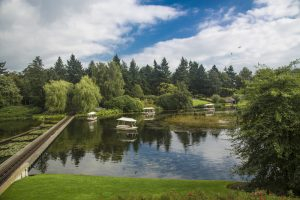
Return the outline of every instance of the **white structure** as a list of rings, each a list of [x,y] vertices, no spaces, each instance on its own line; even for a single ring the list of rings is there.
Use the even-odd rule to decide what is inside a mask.
[[[87,114],[87,120],[89,121],[93,121],[97,120],[96,112],[91,112]]]
[[[213,115],[215,112],[215,108],[214,104],[206,104],[204,105],[205,115],[208,116]]]
[[[121,130],[137,130],[138,127],[136,125],[136,120],[132,118],[122,117],[118,119],[117,118],[118,123],[116,127],[116,129]]]
[[[156,115],[155,114],[155,108],[153,107],[146,107],[142,110],[144,110],[143,113],[144,114],[148,116]]]

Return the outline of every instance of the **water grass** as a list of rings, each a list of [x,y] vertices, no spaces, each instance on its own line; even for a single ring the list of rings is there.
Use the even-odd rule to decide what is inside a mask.
[[[0,109],[0,121],[12,120],[23,119],[27,119],[31,118],[33,114],[40,113],[41,111],[41,109],[37,107],[25,106],[9,106]]]
[[[189,114],[191,115],[178,114],[180,115],[176,115],[170,116],[164,119],[166,122],[172,124],[170,125],[175,125],[188,127],[193,128],[232,128],[236,127],[236,116],[233,114],[216,114],[212,116],[198,115]]]

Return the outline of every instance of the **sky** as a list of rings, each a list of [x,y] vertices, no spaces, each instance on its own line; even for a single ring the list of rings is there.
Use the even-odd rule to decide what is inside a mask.
[[[245,66],[255,71],[257,64],[265,64],[271,67],[276,67],[284,65],[300,57],[300,0],[145,0],[62,0],[58,1],[40,0],[0,0],[0,62],[6,61],[6,66],[9,70],[22,71],[36,56],[40,56],[43,60],[45,67],[52,67],[60,55],[65,63],[73,53],[86,67],[91,60],[105,62],[111,60],[115,54],[128,63],[133,57],[140,67],[148,64],[152,65],[155,58],[159,63],[163,57],[167,58],[172,72],[176,69],[182,56],[190,60],[199,62],[209,69],[214,65],[221,69],[232,64],[237,72]]]

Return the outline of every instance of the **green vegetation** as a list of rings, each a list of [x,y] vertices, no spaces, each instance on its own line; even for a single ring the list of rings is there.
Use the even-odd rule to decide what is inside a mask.
[[[162,95],[158,98],[157,103],[159,106],[166,110],[184,110],[191,109],[192,107],[192,102],[191,98],[184,93],[182,92],[177,92],[173,94],[168,94]]]
[[[198,99],[192,99],[193,108],[194,107],[200,107],[206,104],[212,103],[206,100]]]
[[[3,107],[7,106],[16,105],[20,104],[22,97],[20,94],[20,90],[16,85],[14,81],[9,77],[0,75],[0,108]]]
[[[83,112],[89,112],[96,108],[98,106],[101,99],[102,98],[100,94],[99,88],[88,76],[84,76],[80,81],[80,82],[75,85],[73,93],[73,97],[72,102],[78,112],[82,113]]]
[[[37,107],[27,106],[8,106],[10,107],[5,107],[0,109],[0,121],[9,120],[20,119],[24,119],[31,118],[32,115],[41,112],[41,109]]]
[[[68,99],[68,93],[70,92],[72,85],[71,83],[61,80],[57,81],[50,81],[50,83],[47,83],[44,87],[46,98],[45,106],[48,111],[52,113],[60,113],[65,112]]]
[[[274,70],[267,68],[258,70],[252,81],[247,83],[244,93],[247,103],[242,110],[242,122],[241,131],[234,134],[235,152],[243,161],[236,171],[242,175],[253,175],[252,184],[256,187],[262,187],[278,193],[285,193],[289,191],[300,195],[300,145],[299,147],[300,139],[300,78],[299,74],[293,72],[292,67],[285,67]]]
[[[276,200],[281,198],[274,196],[266,195],[262,192],[250,193],[235,191],[227,188],[227,186],[233,182],[227,181],[187,180],[157,179],[106,177],[73,175],[37,175],[35,176],[28,177],[14,183],[4,194],[0,196],[0,200],[20,200],[18,199],[31,200],[50,200],[54,199],[59,200],[73,199],[88,200],[111,199],[133,199],[140,200],[144,199],[179,200],[195,199],[204,200],[242,200],[244,199],[257,200],[261,199]],[[287,200],[291,198],[284,198]]]
[[[101,119],[108,118],[118,116],[122,114],[122,111],[118,109],[101,109],[101,110],[96,112],[96,115],[99,116],[97,117]],[[87,114],[77,114],[76,117],[87,117]]]
[[[111,99],[112,100],[106,102],[105,105],[108,108],[114,109],[118,109],[122,111],[127,113],[134,112],[139,112],[143,110],[143,106],[142,102],[138,99],[133,98],[127,95],[125,95],[123,96],[118,97]]]
[[[176,126],[182,126],[194,128],[232,128],[236,127],[236,116],[231,114],[216,114],[212,116],[208,116],[196,114],[192,115],[187,115],[181,114],[183,115],[177,115],[169,117],[166,118],[165,121]]]

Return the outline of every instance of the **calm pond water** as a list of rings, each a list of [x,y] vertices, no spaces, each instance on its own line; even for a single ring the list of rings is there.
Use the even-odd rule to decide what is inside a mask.
[[[39,125],[40,123],[39,121],[31,119],[27,119],[25,120],[14,120],[4,121],[0,122],[0,140],[11,137],[13,136],[29,130],[34,127]]]
[[[184,127],[176,128],[164,123],[162,119],[165,116],[158,116],[158,119],[151,121],[138,120],[138,134],[130,135],[126,135],[126,133],[116,131],[115,127],[117,123],[115,119],[103,120],[99,120],[93,123],[77,119],[72,122],[61,134],[57,139],[39,159],[30,171],[30,174],[47,173],[79,174],[113,176],[142,177],[170,178],[187,179],[211,179],[240,180],[239,176],[232,176],[230,170],[238,161],[230,155],[230,143],[228,134],[229,130],[223,129],[208,129],[190,130]]]

